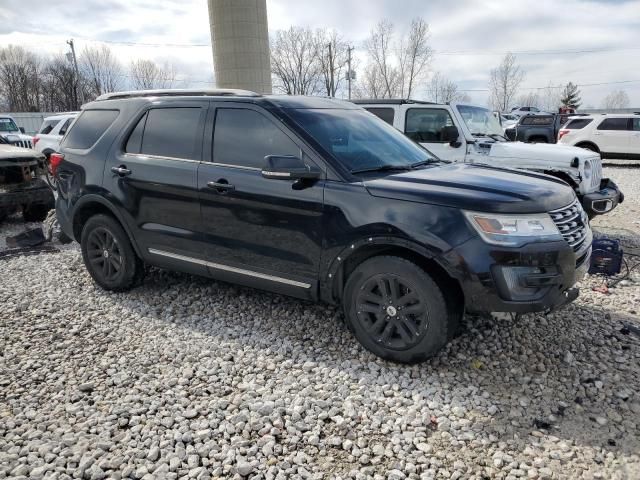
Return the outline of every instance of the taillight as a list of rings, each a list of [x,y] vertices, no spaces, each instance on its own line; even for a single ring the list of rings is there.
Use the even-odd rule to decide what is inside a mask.
[[[559,141],[562,137],[570,132],[570,130],[566,129],[560,129],[558,133],[558,139]]]
[[[49,157],[49,168],[52,175],[55,176],[57,171],[57,169],[62,162],[64,158],[64,155],[59,153],[51,153]]]
[[[35,146],[38,142],[39,141],[39,137],[33,137],[32,139],[32,143],[34,147],[35,147]]]

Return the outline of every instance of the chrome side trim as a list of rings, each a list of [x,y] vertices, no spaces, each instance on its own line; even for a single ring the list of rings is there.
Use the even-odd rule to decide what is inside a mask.
[[[202,162],[204,166],[205,165],[211,165],[215,166],[232,168],[237,169],[244,170],[257,171],[261,171],[261,168],[246,166],[240,165],[228,164],[216,162]]]
[[[207,261],[165,251],[149,248],[148,251],[151,254],[167,257],[183,261],[202,265],[216,269],[240,274],[271,281],[285,284],[307,289],[312,286],[309,284],[275,276],[230,266]]]

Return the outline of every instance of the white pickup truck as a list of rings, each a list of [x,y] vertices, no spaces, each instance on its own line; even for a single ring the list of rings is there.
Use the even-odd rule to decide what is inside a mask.
[[[491,111],[483,107],[458,103],[440,104],[410,100],[377,99],[373,100],[358,100],[354,102],[404,133],[443,160],[458,162],[481,163],[507,168],[527,169],[548,174],[562,179],[572,187],[590,217],[611,211],[624,200],[624,195],[611,179],[603,179],[600,154],[581,148],[550,144],[533,144],[509,141],[504,137],[503,129]]]

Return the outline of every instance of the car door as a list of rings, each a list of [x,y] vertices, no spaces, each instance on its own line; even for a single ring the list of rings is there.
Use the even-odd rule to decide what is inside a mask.
[[[203,251],[213,276],[234,282],[304,297],[311,296],[317,281],[322,242],[322,226],[324,178],[311,184],[303,184],[289,180],[264,179],[260,171],[266,155],[292,155],[303,159],[306,164],[320,166],[314,162],[299,139],[267,112],[258,107],[243,103],[220,102],[209,113],[212,135],[208,132],[206,138],[212,138],[212,143],[205,149],[210,158],[199,166],[198,180],[204,240]]]
[[[626,117],[610,117],[604,119],[597,127],[594,131],[594,140],[602,153],[628,153],[630,146],[630,127],[631,119]]]
[[[630,136],[630,144],[629,153],[636,156],[640,155],[640,116],[632,119],[632,130]]]
[[[176,269],[206,274],[204,267],[183,262],[179,257],[196,255],[201,249],[199,241],[200,212],[197,188],[197,169],[202,153],[202,141],[208,101],[185,101],[156,104],[137,114],[127,127],[128,133],[119,144],[115,145],[105,164],[104,183],[114,202],[124,214],[144,258],[151,263]]]
[[[460,147],[455,147],[451,145],[449,141],[443,140],[443,131],[445,127],[455,125],[449,112],[445,108],[432,107],[408,107],[405,112],[405,117],[404,132],[408,137],[422,145],[441,159],[452,161],[464,161],[465,157],[465,149]]]

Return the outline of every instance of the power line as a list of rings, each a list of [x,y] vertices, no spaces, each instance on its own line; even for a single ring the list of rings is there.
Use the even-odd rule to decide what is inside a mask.
[[[636,83],[640,82],[640,78],[636,80],[627,80],[607,82],[589,83],[576,84],[576,86],[581,87],[586,87],[619,84]],[[565,88],[565,85],[554,86],[546,85],[548,86],[536,87],[521,87],[520,90],[541,90],[550,88],[553,89],[558,89]],[[460,91],[469,92],[486,92],[491,91],[487,88],[485,89],[459,89]]]
[[[595,53],[605,53],[619,51],[636,50],[640,50],[640,47],[604,47],[602,48],[584,49],[534,50],[526,50],[516,51],[518,50],[500,51],[472,50],[448,51],[433,51],[437,55],[453,55],[472,56],[476,55],[480,56],[485,55],[504,55],[510,53],[514,55],[543,55],[566,54]]]

